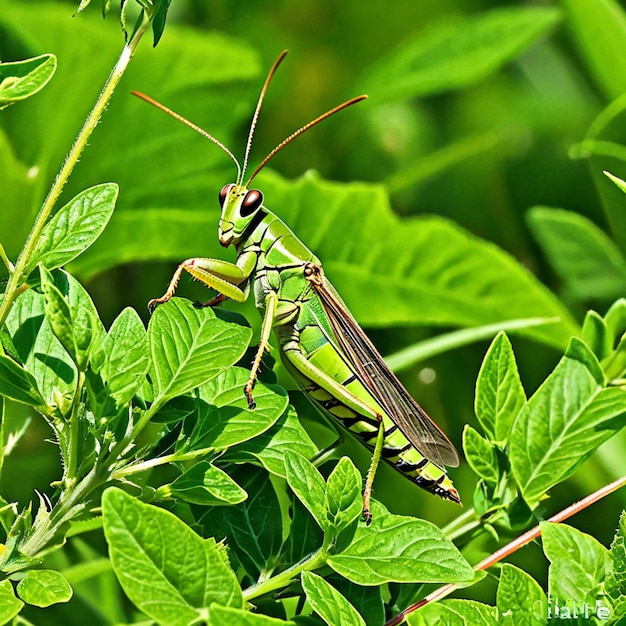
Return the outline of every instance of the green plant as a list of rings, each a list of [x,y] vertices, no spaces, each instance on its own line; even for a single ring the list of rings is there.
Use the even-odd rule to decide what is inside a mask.
[[[481,602],[481,589],[493,579],[470,566],[551,511],[576,484],[601,444],[616,441],[626,410],[624,264],[619,237],[615,243],[583,217],[559,210],[533,208],[528,221],[564,284],[562,301],[508,254],[441,217],[397,218],[389,208],[435,175],[496,148],[492,135],[479,133],[443,148],[431,159],[411,158],[406,168],[392,167],[385,184],[328,182],[312,172],[293,182],[268,170],[258,182],[278,214],[312,247],[360,322],[384,341],[386,328],[410,327],[390,361],[396,369],[412,369],[416,362],[495,335],[479,371],[455,369],[445,386],[476,380],[475,425],[463,429],[463,450],[469,469],[459,471],[466,508],[446,525],[388,511],[403,504],[391,476],[376,483],[372,526],[360,522],[362,479],[359,454],[354,448],[325,450],[333,436],[319,427],[282,372],[262,371],[252,411],[241,391],[248,379],[253,332],[244,318],[225,310],[197,309],[178,297],[156,310],[146,327],[132,307],[106,316],[79,282],[122,262],[190,257],[187,246],[220,259],[223,254],[213,237],[219,209],[204,207],[206,187],[220,188],[231,177],[211,147],[189,148],[189,135],[160,119],[155,128],[139,102],[124,106],[109,98],[115,85],[109,82],[49,193],[32,184],[18,154],[19,116],[5,128],[0,148],[3,203],[10,209],[0,215],[5,248],[6,288],[1,306],[0,394],[2,398],[1,460],[4,476],[42,415],[59,453],[60,471],[32,505],[30,493],[2,499],[0,519],[5,535],[0,562],[0,622],[137,623],[148,618],[161,624],[395,624],[507,622],[543,623],[558,610],[593,609],[597,620],[617,623],[626,612],[624,518],[613,510],[606,524],[617,529],[609,549],[588,533],[559,523],[541,523],[543,547],[550,564],[544,590],[532,568],[505,563],[499,571],[495,601]],[[593,10],[568,0],[564,10],[511,8],[440,27],[408,43],[366,72],[374,128],[408,114],[407,98],[465,90],[496,71],[565,19],[591,59],[591,72],[611,97],[620,94],[621,76],[605,72],[601,48],[589,43],[594,26],[612,17],[614,56],[626,41],[623,15],[610,0],[598,1]],[[247,114],[261,64],[247,45],[215,34],[203,41],[171,29],[183,78],[145,61],[136,79],[176,94],[194,90],[193,80],[211,85],[209,122],[228,135]],[[36,56],[21,65],[0,64],[0,101],[39,120],[54,82],[26,102],[54,71],[54,56]],[[497,327],[549,348],[551,359],[534,378],[542,382],[532,395],[507,336]],[[595,159],[608,151],[603,138],[622,110],[620,98],[599,116],[573,156]],[[142,33],[151,25],[159,41],[169,3],[139,3],[139,15],[122,58],[127,62]],[[45,129],[39,177],[48,177],[71,123]],[[10,13],[45,25],[50,37],[64,38],[59,8],[33,9],[11,6]],[[616,221],[625,185],[617,175],[598,179],[612,191],[607,211]],[[23,212],[40,201],[43,208],[24,246],[16,245],[24,231]],[[579,327],[575,317],[590,294],[595,302],[613,301],[604,315],[588,311]],[[91,133],[106,103],[118,134]],[[414,328],[425,325],[462,327],[426,340]],[[95,158],[68,178],[88,137]],[[165,161],[160,148],[185,145],[185,156]],[[520,549],[521,541],[486,560],[479,570]],[[350,247],[338,247],[331,233],[351,231]],[[190,50],[195,45],[213,62],[201,67]],[[463,598],[433,602],[461,586]],[[380,233],[401,233],[403,243],[381,239]],[[69,200],[53,214],[64,184]],[[608,152],[620,159],[620,142],[615,137]],[[143,152],[152,164],[135,174]],[[425,514],[442,506],[424,498]],[[21,42],[19,29],[3,27]],[[426,585],[451,584],[442,591]]]

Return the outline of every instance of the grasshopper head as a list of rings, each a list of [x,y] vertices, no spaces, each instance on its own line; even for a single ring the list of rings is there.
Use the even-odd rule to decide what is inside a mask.
[[[249,190],[242,184],[232,183],[224,186],[220,191],[219,200],[222,211],[218,231],[220,244],[225,247],[232,244],[236,245],[241,241],[248,226],[263,205],[263,194],[257,190]]]

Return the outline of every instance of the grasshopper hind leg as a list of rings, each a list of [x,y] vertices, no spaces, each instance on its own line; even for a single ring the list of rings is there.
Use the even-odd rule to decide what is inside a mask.
[[[383,449],[385,434],[383,422],[381,417],[379,424],[376,442],[372,455],[372,459],[366,477],[365,485],[363,491],[363,504],[362,517],[368,527],[372,521],[371,504],[371,497],[375,475],[381,458]]]

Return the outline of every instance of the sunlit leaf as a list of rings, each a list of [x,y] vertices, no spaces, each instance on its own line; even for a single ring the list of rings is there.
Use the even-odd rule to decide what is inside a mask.
[[[166,623],[172,626],[185,626],[200,616],[200,610],[215,602],[226,606],[243,607],[242,594],[235,575],[228,565],[223,546],[219,545],[212,539],[202,539],[172,513],[140,502],[118,489],[111,488],[106,491],[102,499],[105,534],[114,571],[126,593],[136,606],[160,623]]]
[[[56,70],[57,60],[55,54],[44,54],[39,56],[21,61],[0,63],[0,109],[4,108],[9,105],[34,95],[46,85]]]
[[[229,324],[217,319],[210,309],[195,309],[190,302],[174,298],[167,303],[157,308],[150,321],[148,329],[148,336],[154,371],[153,380],[156,395],[161,402],[190,391],[215,377],[238,360],[246,350],[251,336],[250,330],[234,324]]]
[[[626,390],[617,387],[604,388],[603,374],[595,357],[579,339],[574,338],[558,365],[521,410],[513,426],[510,441],[509,457],[515,477],[527,502],[533,505],[551,487],[571,475],[580,464],[602,443],[608,439],[624,426],[623,415],[626,411]]]
[[[29,261],[27,272],[31,271],[40,262],[49,269],[53,269],[67,263],[75,258],[93,243],[104,229],[113,212],[118,194],[118,188],[116,184],[109,183],[90,188],[81,193],[60,209],[46,224],[39,239],[37,249]]]
[[[338,573],[355,583],[365,585],[377,585],[392,581],[401,582],[458,582],[470,580],[474,577],[473,570],[460,554],[457,549],[436,526],[423,520],[386,513],[381,507],[377,506],[373,508],[373,523],[369,526],[359,525],[352,542],[343,552],[329,557],[328,564]]]
[[[319,614],[329,626],[334,626],[340,624],[343,626],[365,626],[365,622],[353,606],[331,585],[321,577],[311,572],[303,572],[301,579],[304,591],[309,602],[317,614]]]
[[[29,570],[18,584],[17,589],[18,594],[23,600],[29,604],[40,607],[47,607],[57,603],[68,602],[71,598],[73,594],[72,589],[68,582],[62,574],[53,570]]]

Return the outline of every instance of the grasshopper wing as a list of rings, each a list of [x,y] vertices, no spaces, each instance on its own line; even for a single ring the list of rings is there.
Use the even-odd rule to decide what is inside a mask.
[[[424,457],[439,467],[448,466],[455,467],[459,465],[459,459],[456,449],[446,436],[412,397],[386,364],[380,354],[353,317],[337,292],[327,279],[321,274],[321,269],[311,284],[319,296],[330,321],[338,344],[360,380],[404,435]]]

